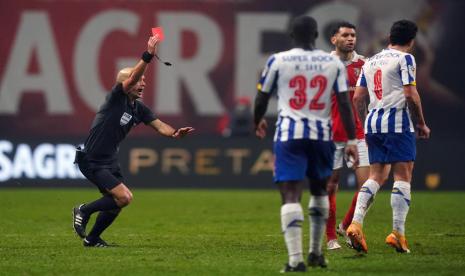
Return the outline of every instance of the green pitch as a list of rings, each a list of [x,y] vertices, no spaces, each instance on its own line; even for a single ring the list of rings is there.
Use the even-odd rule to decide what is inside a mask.
[[[102,236],[107,242],[117,244],[115,248],[83,248],[81,242],[71,230],[71,208],[76,204],[95,199],[99,194],[94,190],[54,190],[2,189],[0,193],[0,275],[225,275],[276,275],[287,260],[283,239],[280,230],[280,204],[278,191],[236,190],[231,191],[215,190],[134,190],[134,203],[124,210],[118,219]],[[384,244],[384,239],[391,229],[391,211],[388,191],[378,194],[375,203],[365,221],[365,229],[369,250],[368,256],[360,256],[346,248],[336,251],[326,252],[329,263],[328,269],[314,269],[307,273],[314,275],[340,274],[363,275],[383,274],[452,275],[465,274],[465,192],[438,193],[413,192],[412,204],[407,223],[407,236],[412,254],[400,255]],[[338,199],[338,222],[342,216],[352,196],[352,192],[340,192]],[[308,248],[308,221],[306,217],[305,230],[305,250]],[[307,207],[309,197],[307,193],[302,204]]]

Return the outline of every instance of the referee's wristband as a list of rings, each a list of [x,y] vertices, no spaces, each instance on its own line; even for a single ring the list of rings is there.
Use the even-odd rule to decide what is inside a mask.
[[[351,139],[347,141],[347,145],[357,145],[357,139]]]
[[[155,55],[151,54],[147,51],[146,51],[142,54],[141,59],[146,63],[150,63],[150,62],[154,56]]]

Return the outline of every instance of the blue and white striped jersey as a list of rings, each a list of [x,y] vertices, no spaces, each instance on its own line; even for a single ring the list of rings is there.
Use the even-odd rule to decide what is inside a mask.
[[[333,56],[321,50],[306,50],[299,48],[295,48],[288,51],[281,52],[273,55],[268,59],[257,88],[264,93],[270,93],[276,90],[278,98],[278,116],[274,141],[286,141],[296,139],[307,139],[327,141],[332,140],[331,123],[331,95],[334,89],[336,93],[348,91],[346,71],[345,67],[337,56]]]
[[[368,114],[365,123],[365,133],[395,133],[414,132],[414,128],[411,120],[403,90],[403,85],[416,85],[416,79],[415,75],[416,65],[413,55],[393,49],[385,49],[367,60],[358,79],[357,86],[367,87],[369,93],[370,101],[368,108]]]

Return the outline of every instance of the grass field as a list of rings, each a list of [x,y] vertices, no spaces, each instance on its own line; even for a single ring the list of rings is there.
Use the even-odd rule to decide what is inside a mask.
[[[83,248],[80,241],[71,229],[71,207],[78,203],[92,200],[99,195],[95,190],[19,190],[1,189],[0,194],[0,275],[206,275],[276,275],[287,260],[283,239],[280,232],[279,213],[280,206],[278,192],[271,190],[230,190],[134,190],[134,203],[123,211],[118,219],[103,236],[107,241],[119,245],[112,248]],[[412,197],[412,205],[407,222],[407,234],[412,254],[402,255],[384,245],[384,239],[391,229],[391,211],[389,203],[389,193],[383,192],[377,196],[376,201],[365,221],[365,229],[369,250],[367,256],[359,256],[347,248],[326,253],[330,263],[328,269],[316,269],[306,272],[315,275],[371,275],[376,274],[465,275],[465,192],[441,193],[415,192]],[[340,192],[338,199],[338,220],[342,216],[353,192]],[[308,248],[308,224],[306,220],[305,227],[305,248]],[[305,207],[308,203],[308,194],[303,202]]]

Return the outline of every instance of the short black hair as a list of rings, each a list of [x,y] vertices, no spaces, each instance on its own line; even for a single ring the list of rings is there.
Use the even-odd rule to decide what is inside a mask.
[[[318,28],[316,20],[312,17],[304,15],[303,16],[299,16],[292,20],[291,26],[290,30],[291,36],[296,42],[305,43],[313,43],[318,36]]]
[[[346,21],[340,21],[333,23],[331,27],[330,32],[331,37],[338,33],[340,28],[348,28],[356,30],[356,28],[353,24]]]
[[[417,25],[413,22],[408,20],[401,20],[393,23],[392,28],[391,26],[390,34],[389,38],[392,45],[398,45],[403,46],[408,44],[411,40],[415,39],[418,29]]]

